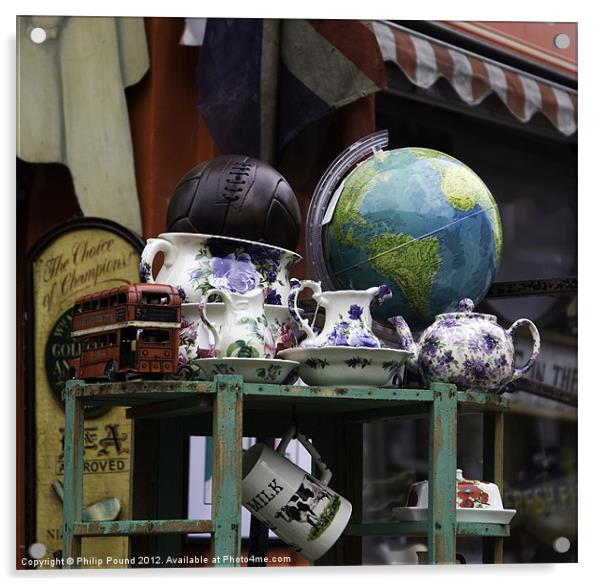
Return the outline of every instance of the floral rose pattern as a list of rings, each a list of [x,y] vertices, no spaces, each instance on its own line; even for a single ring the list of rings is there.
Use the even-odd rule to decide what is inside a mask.
[[[248,336],[246,339],[239,339],[229,345],[225,355],[228,357],[253,358],[273,358],[275,351],[275,347],[274,340],[265,315],[262,315],[256,318],[250,317],[244,317],[237,321],[237,325],[245,326]]]
[[[197,324],[184,319],[182,320],[179,335],[179,367],[184,367],[189,365],[194,360],[199,357],[197,345]]]
[[[215,288],[243,294],[261,287],[266,291],[266,303],[274,305],[282,305],[282,294],[288,292],[288,285],[286,276],[296,259],[287,259],[283,251],[250,244],[233,249],[231,245],[226,245],[217,239],[209,240],[208,247],[202,247],[195,256],[196,265],[187,272],[193,289],[203,294],[211,288]]]
[[[465,480],[462,482],[458,482],[457,485],[456,506],[460,508],[489,508],[489,494],[481,489],[474,481]]]
[[[285,320],[280,322],[277,318],[272,325],[272,333],[274,341],[276,345],[276,352],[293,347],[297,345],[297,339],[295,325],[293,320]]]
[[[215,354],[213,346],[206,349],[202,349],[197,346],[197,323],[183,319],[181,323],[179,334],[178,367],[178,373],[172,377],[178,379],[197,379],[201,373],[195,359],[202,358],[214,357]]]

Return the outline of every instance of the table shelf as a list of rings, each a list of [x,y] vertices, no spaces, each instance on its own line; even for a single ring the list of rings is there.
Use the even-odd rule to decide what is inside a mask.
[[[361,540],[363,536],[386,535],[423,535],[427,536],[429,563],[455,563],[456,537],[467,536],[487,537],[484,548],[484,562],[501,562],[502,538],[510,535],[508,526],[484,523],[457,523],[455,507],[457,419],[463,413],[482,412],[485,419],[484,453],[485,459],[484,478],[502,487],[503,449],[503,413],[508,407],[508,401],[496,394],[475,391],[460,392],[452,385],[437,383],[426,389],[409,389],[330,386],[326,387],[245,383],[240,376],[220,375],[212,381],[169,381],[135,380],[117,383],[88,383],[77,380],[68,381],[64,390],[65,416],[64,555],[77,559],[81,550],[81,538],[94,536],[211,533],[212,556],[227,560],[240,558],[240,520],[243,435],[280,437],[293,414],[329,461],[334,461],[333,489],[349,498],[354,508],[350,523],[337,545],[317,563],[321,565],[361,563]],[[211,520],[126,520],[106,522],[82,522],[83,455],[83,408],[86,404],[125,406],[127,417],[134,419],[175,419],[179,434],[213,435],[213,503]],[[429,504],[427,521],[416,522],[361,523],[361,458],[353,458],[352,453],[362,453],[361,425],[372,421],[398,419],[408,417],[429,417]]]

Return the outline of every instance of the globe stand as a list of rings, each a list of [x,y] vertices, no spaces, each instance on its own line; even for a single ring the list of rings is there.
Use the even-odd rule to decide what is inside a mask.
[[[306,248],[312,271],[316,279],[321,281],[323,290],[336,290],[335,284],[326,267],[322,236],[323,226],[331,205],[338,186],[350,170],[368,156],[388,145],[388,130],[382,130],[369,135],[357,141],[340,153],[338,157],[334,159],[321,178],[314,191],[310,204],[306,222]]]

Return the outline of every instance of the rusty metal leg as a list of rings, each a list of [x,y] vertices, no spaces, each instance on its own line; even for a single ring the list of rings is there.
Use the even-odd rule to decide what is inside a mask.
[[[242,461],[242,420],[243,408],[242,401],[243,379],[239,376],[224,375],[215,377],[216,392],[214,396],[213,421],[212,521],[213,525],[212,554],[215,566],[237,566],[241,564],[234,560],[240,557],[241,493]]]
[[[65,397],[64,461],[63,550],[64,569],[70,569],[78,566],[78,560],[81,556],[81,537],[74,534],[74,524],[82,521],[83,483],[83,441],[84,425],[83,402],[74,395],[78,385],[68,380],[64,393]]]
[[[484,412],[483,417],[483,479],[498,485],[503,500],[503,470],[504,448],[504,416],[503,412]],[[483,544],[483,563],[503,563],[503,538],[498,537],[484,539]]]
[[[435,383],[430,387],[434,394],[430,415],[429,446],[429,476],[428,547],[428,563],[433,564],[455,563],[456,551],[456,477],[457,443],[457,399],[454,385]]]

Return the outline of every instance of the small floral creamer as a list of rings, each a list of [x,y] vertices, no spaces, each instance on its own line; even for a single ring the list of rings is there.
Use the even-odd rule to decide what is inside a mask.
[[[291,290],[288,300],[288,306],[291,316],[299,327],[307,336],[306,340],[301,343],[301,347],[333,347],[342,346],[362,348],[381,348],[381,343],[372,331],[372,323],[371,308],[379,305],[392,296],[390,289],[385,285],[361,291],[323,291],[319,282],[308,280],[300,282],[294,278],[291,282]],[[324,307],[326,312],[323,329],[319,334],[315,334],[308,321],[302,317],[297,306],[298,295],[305,287],[313,290],[313,298],[320,306]]]

